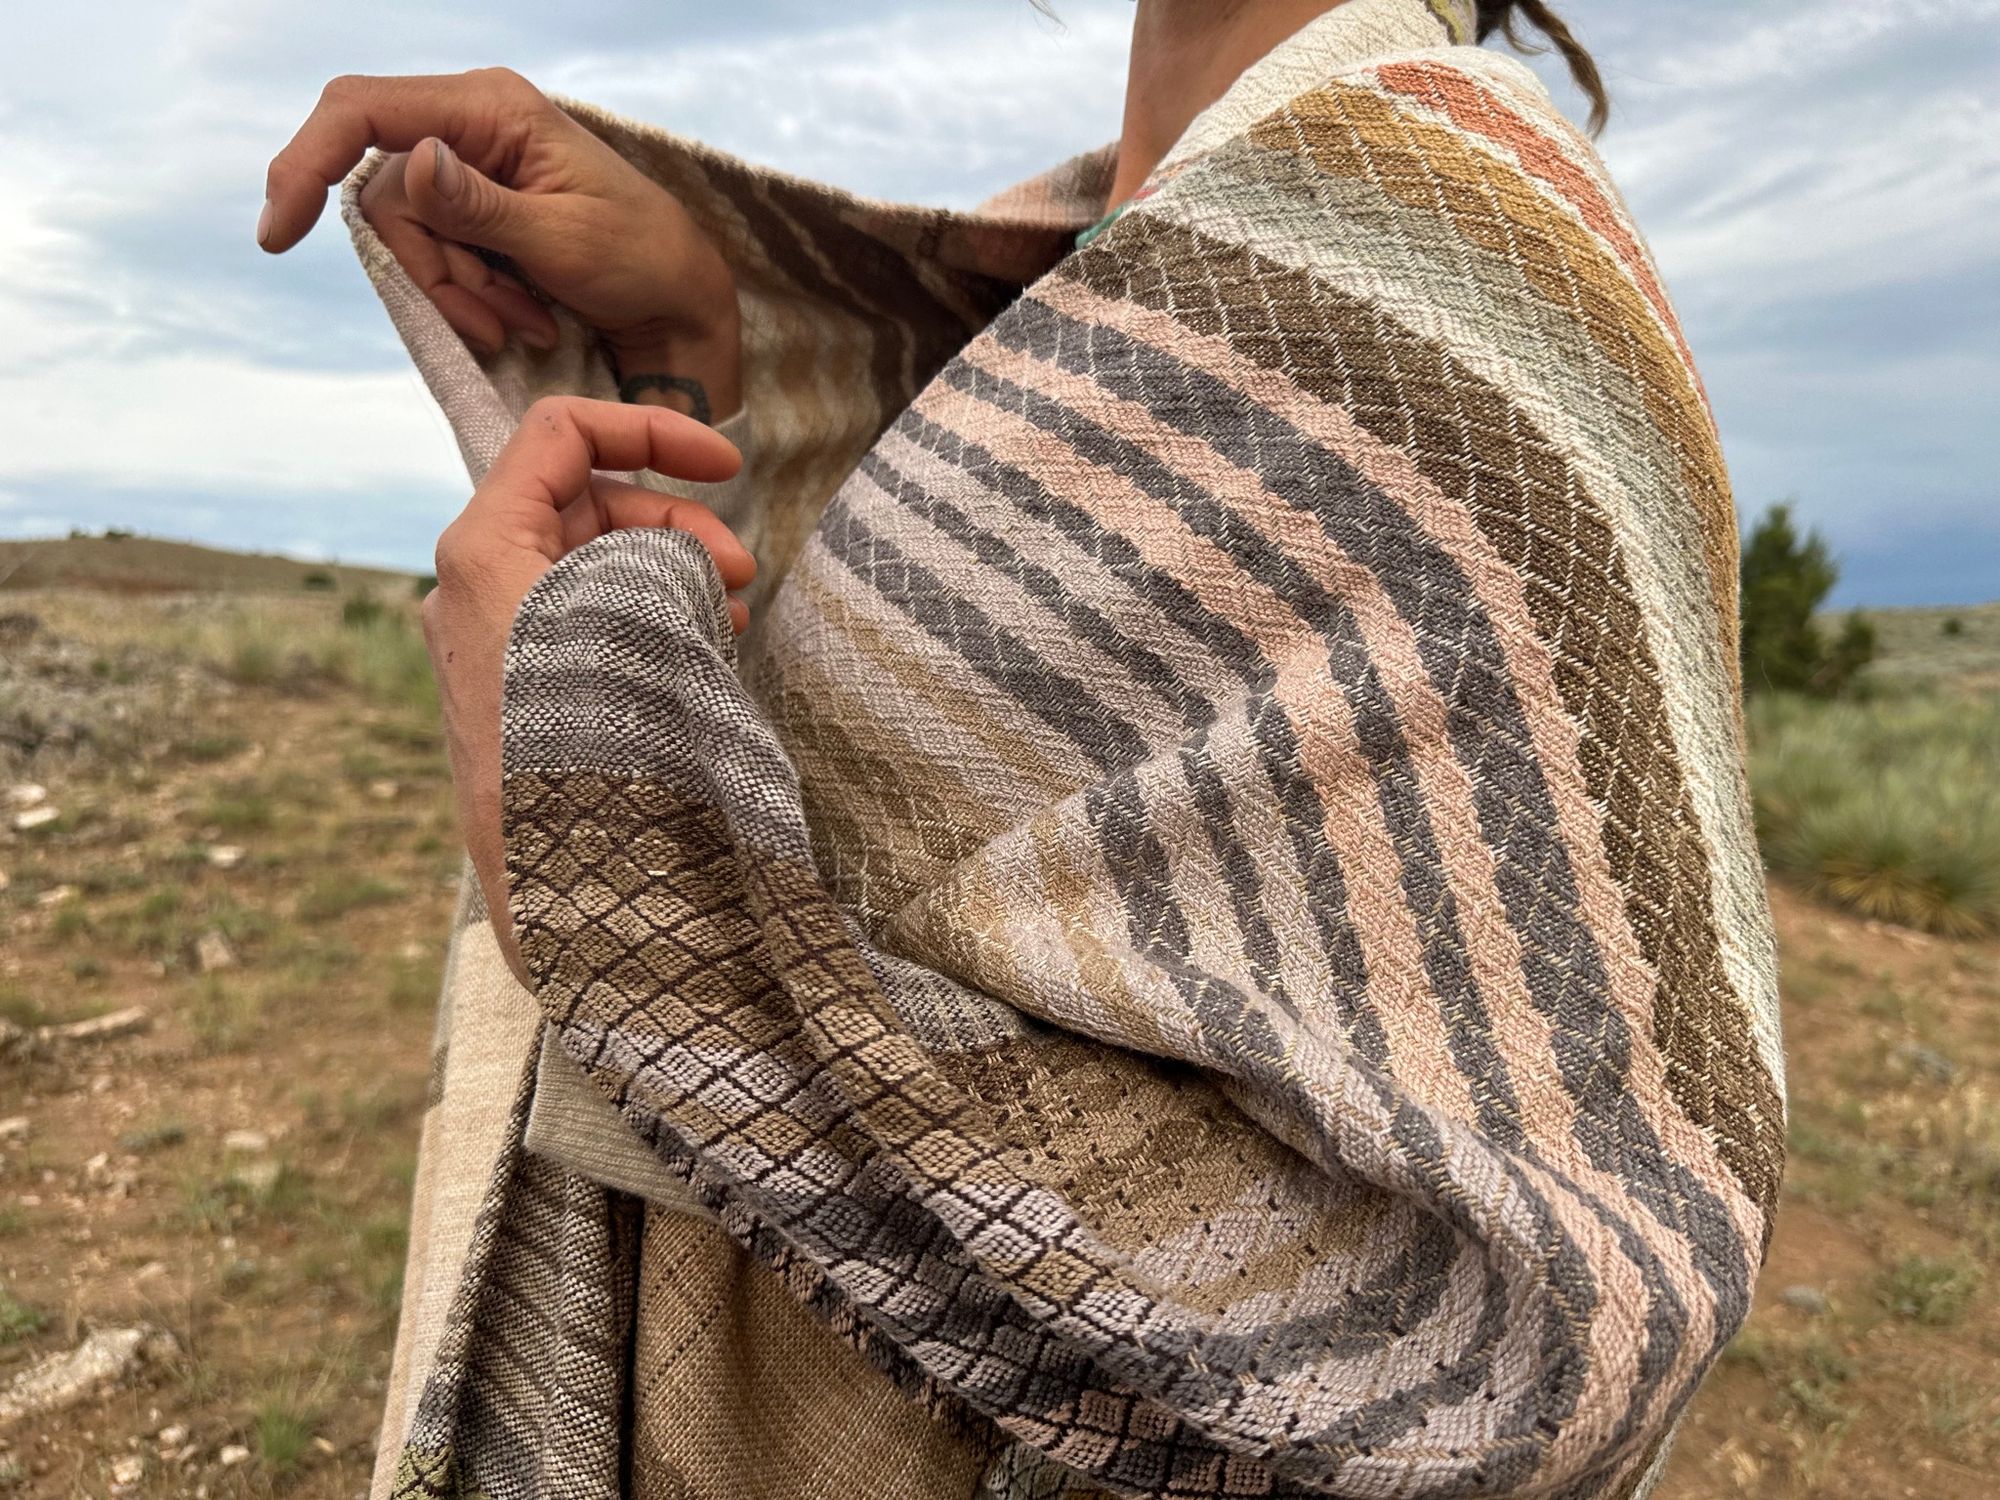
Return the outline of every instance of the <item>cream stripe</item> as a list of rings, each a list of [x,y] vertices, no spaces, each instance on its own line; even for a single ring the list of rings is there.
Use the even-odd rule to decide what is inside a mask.
[[[1321,85],[1331,76],[1386,54],[1449,47],[1454,62],[1464,49],[1451,46],[1445,24],[1422,5],[1405,0],[1346,0],[1302,26],[1287,42],[1244,70],[1223,96],[1196,117],[1151,175],[1151,180],[1166,180],[1206,153],[1241,135],[1248,126],[1294,96]]]
[[[1435,295],[1435,283],[1412,285],[1381,269],[1386,258],[1327,245],[1321,236],[1340,227],[1315,217],[1279,216],[1279,203],[1242,203],[1231,234],[1246,249],[1384,309],[1394,308],[1403,326],[1451,351],[1454,358],[1503,391],[1532,419],[1582,479],[1613,525],[1659,665],[1667,721],[1710,859],[1718,944],[1731,985],[1747,1004],[1760,1058],[1783,1094],[1783,1059],[1778,1027],[1775,956],[1759,858],[1748,818],[1740,770],[1744,760],[1728,671],[1704,567],[1704,540],[1691,507],[1673,504],[1673,494],[1624,484],[1597,431],[1541,370],[1498,349],[1483,318]],[[1134,210],[1175,222],[1172,195],[1162,194]]]
[[[759,688],[767,671],[789,674],[800,660],[821,656],[831,663],[856,656],[925,705],[928,711],[966,737],[957,744],[980,794],[1008,808],[1036,810],[1074,790],[1081,779],[1073,757],[1060,753],[1067,742],[1053,745],[1038,742],[1024,707],[997,694],[974,697],[964,691],[964,666],[873,590],[846,587],[846,572],[816,540],[803,555],[781,608],[786,617],[776,636],[785,643],[759,665]],[[846,643],[844,648],[812,639],[821,630]]]
[[[1036,295],[1081,321],[1109,323],[1146,342],[1174,348],[1178,356],[1282,415],[1344,456],[1396,501],[1457,560],[1496,627],[1575,870],[1583,920],[1599,941],[1616,1005],[1632,1037],[1632,1086],[1635,1098],[1675,1159],[1691,1167],[1722,1196],[1750,1253],[1762,1244],[1762,1217],[1715,1154],[1712,1139],[1667,1102],[1663,1060],[1651,1036],[1653,974],[1625,918],[1623,899],[1610,873],[1580,769],[1578,731],[1561,706],[1548,657],[1531,625],[1518,577],[1493,551],[1469,515],[1423,479],[1405,454],[1375,440],[1343,410],[1317,402],[1238,355],[1219,337],[1192,334],[1168,314],[1100,297],[1079,283],[1061,280],[1042,287]],[[1556,1094],[1552,1071],[1534,1065],[1553,1054],[1552,1028],[1517,984],[1497,984],[1488,994],[1496,1045],[1503,1048],[1537,1138],[1575,1143],[1566,1125],[1573,1112],[1566,1093]],[[1466,842],[1485,856],[1477,879],[1453,871],[1463,910],[1493,912],[1493,854],[1473,825],[1450,840],[1439,834],[1448,859],[1469,857]],[[1642,1214],[1635,1222],[1687,1292],[1699,1284],[1684,1241]],[[1578,1149],[1564,1167],[1613,1203],[1630,1195],[1622,1183],[1590,1167]],[[1156,421],[1149,412],[1096,392],[1089,402],[1093,412],[1113,411],[1137,433]],[[1262,491],[1254,475],[1216,473],[1211,489],[1232,495]],[[1156,433],[1148,444],[1185,462],[1194,455],[1220,466],[1211,449],[1169,445]],[[1702,1353],[1710,1329],[1697,1326],[1683,1348],[1683,1372]],[[1398,617],[1386,600],[1373,599],[1365,614]],[[1406,638],[1390,645],[1391,653],[1414,659],[1414,641]],[[1340,579],[1349,588],[1380,589],[1371,572],[1362,580]],[[1505,1046],[1518,1030],[1533,1039],[1518,1049]],[[1022,364],[1013,378],[1053,367]],[[1519,953],[1510,936],[1506,949],[1518,973]],[[1437,798],[1437,809],[1452,808],[1451,799]],[[1706,1311],[1705,1298],[1691,1297],[1694,1307]]]
[[[1279,595],[1245,575],[1229,556],[1124,476],[1099,468],[1092,472],[1088,503],[1105,525],[1132,540],[1150,564],[1176,574],[1205,607],[1231,621],[1257,644],[1275,669],[1274,696],[1285,708],[1297,735],[1300,761],[1324,800],[1323,833],[1340,862],[1347,888],[1348,916],[1362,946],[1371,982],[1366,998],[1385,1026],[1394,1066],[1412,1066],[1440,1091],[1425,1103],[1461,1117],[1471,1108],[1467,1082],[1457,1069],[1423,1067],[1447,1043],[1421,984],[1422,958],[1411,915],[1397,882],[1398,859],[1383,818],[1372,775],[1359,748],[1348,703],[1327,681],[1324,644]],[[1045,455],[1054,437],[1019,416],[957,392],[938,392],[937,409],[955,397],[964,423],[977,425],[990,449],[1001,457],[1024,462]],[[1317,983],[1295,995],[1310,1020],[1337,1026],[1329,976],[1321,972]],[[961,357],[977,364],[1015,364],[1005,353],[983,339]],[[1382,988],[1393,976],[1407,976],[1411,989],[1397,995]],[[1240,958],[1231,972],[1247,982]],[[1241,723],[1241,705],[1229,717]]]

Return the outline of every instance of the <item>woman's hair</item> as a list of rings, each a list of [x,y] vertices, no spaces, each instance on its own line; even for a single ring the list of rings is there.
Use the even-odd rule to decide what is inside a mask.
[[[1477,39],[1483,42],[1496,30],[1518,51],[1529,52],[1546,50],[1525,39],[1516,28],[1523,21],[1540,31],[1565,61],[1575,83],[1591,104],[1588,127],[1593,136],[1603,129],[1609,115],[1609,100],[1603,79],[1591,55],[1579,45],[1567,26],[1540,0],[1477,0]]]

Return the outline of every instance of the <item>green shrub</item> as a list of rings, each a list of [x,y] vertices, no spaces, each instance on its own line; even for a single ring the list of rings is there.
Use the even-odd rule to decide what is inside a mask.
[[[385,605],[371,593],[364,590],[342,600],[341,615],[342,624],[349,627],[366,627],[374,624],[384,616]]]
[[[2000,932],[2000,698],[1967,694],[1911,692],[1831,704],[1792,695],[1762,694],[1748,705],[1751,775],[1759,834],[1768,866],[1802,881],[1815,894],[1875,918],[1953,936],[1976,936]]]
[[[311,591],[332,591],[336,586],[336,582],[332,575],[324,571],[314,570],[304,574],[301,579],[301,588]]]
[[[406,895],[401,886],[369,876],[330,874],[319,878],[299,896],[298,913],[302,920],[315,923],[335,919],[356,910],[391,903]]]
[[[1741,565],[1741,644],[1744,684],[1747,691],[1785,691],[1832,697],[1847,691],[1876,654],[1876,631],[1862,615],[1850,614],[1831,647],[1826,643],[1815,617],[1840,576],[1824,538],[1814,531],[1801,538],[1794,526],[1789,503],[1772,506],[1744,544]]]
[[[45,1313],[20,1301],[5,1288],[0,1286],[0,1348],[4,1348],[27,1339],[42,1329],[48,1320]]]
[[[400,612],[387,611],[368,625],[347,630],[328,663],[331,674],[382,705],[413,709],[429,720],[437,713],[435,682],[428,653],[419,630]]]
[[[1982,1280],[1978,1266],[1965,1257],[1948,1261],[1909,1256],[1881,1274],[1880,1293],[1883,1304],[1895,1316],[1931,1326],[1946,1326],[1958,1321],[1973,1301]]]

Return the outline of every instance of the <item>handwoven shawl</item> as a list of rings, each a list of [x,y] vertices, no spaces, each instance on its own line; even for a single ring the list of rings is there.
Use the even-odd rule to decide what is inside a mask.
[[[745,316],[746,476],[711,497],[761,560],[739,661],[713,568],[683,533],[620,532],[557,563],[520,606],[507,659],[502,734],[510,904],[535,993],[508,979],[476,897],[466,900],[449,970],[377,1493],[513,1496],[1634,1495],[1649,1486],[1679,1413],[1747,1312],[1781,1173],[1784,1122],[1772,938],[1747,809],[1735,660],[1736,527],[1715,427],[1660,277],[1598,159],[1521,65],[1470,46],[1460,0],[1350,0],[1280,45],[1194,123],[1125,214],[1081,250],[1071,238],[1103,212],[1110,154],[1082,158],[970,215],[863,202],[574,105],[577,117],[686,202],[734,265]],[[536,394],[612,391],[588,333],[567,319],[561,348],[475,361],[348,212],[363,257],[478,474]]]

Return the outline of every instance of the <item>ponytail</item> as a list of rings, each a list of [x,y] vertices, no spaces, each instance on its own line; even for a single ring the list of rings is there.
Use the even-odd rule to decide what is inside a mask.
[[[1548,50],[1526,39],[1517,31],[1517,22],[1524,21],[1542,33],[1551,47],[1563,58],[1576,85],[1591,104],[1587,125],[1592,136],[1600,132],[1608,120],[1609,100],[1601,74],[1591,55],[1579,44],[1566,25],[1540,0],[1477,0],[1477,40],[1484,42],[1496,29],[1517,51],[1530,52]]]

